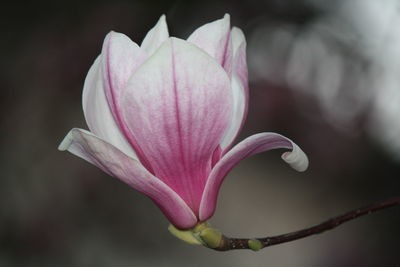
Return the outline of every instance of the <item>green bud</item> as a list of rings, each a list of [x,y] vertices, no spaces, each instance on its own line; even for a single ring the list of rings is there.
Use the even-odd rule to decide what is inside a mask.
[[[248,241],[248,245],[251,250],[256,251],[257,251],[263,248],[263,246],[261,242],[262,241],[260,241],[256,239],[251,239]]]
[[[211,228],[206,228],[202,230],[199,235],[202,240],[208,247],[212,248],[216,248],[220,246],[222,241],[222,237],[223,237],[221,232],[215,229]]]

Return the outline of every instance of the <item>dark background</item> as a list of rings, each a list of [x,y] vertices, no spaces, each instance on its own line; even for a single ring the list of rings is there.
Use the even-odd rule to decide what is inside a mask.
[[[398,1],[270,1],[132,1],[49,1],[2,3],[0,20],[2,26],[0,76],[1,131],[0,228],[0,266],[232,266],[399,266],[400,211],[398,207],[363,217],[324,234],[266,249],[257,253],[249,251],[236,251],[221,253],[182,243],[167,232],[168,222],[157,208],[144,196],[71,154],[57,151],[58,144],[72,127],[86,128],[81,106],[81,93],[84,79],[91,64],[100,51],[104,36],[111,30],[123,32],[139,43],[161,14],[166,14],[171,35],[184,38],[201,25],[230,13],[233,25],[242,28],[248,40],[248,60],[250,75],[250,102],[248,119],[238,141],[260,131],[273,131],[286,135],[300,145],[310,158],[310,169],[304,173],[296,173],[280,160],[280,150],[257,155],[240,163],[229,175],[223,185],[216,214],[210,222],[228,235],[252,237],[280,234],[308,226],[371,202],[399,195],[400,147],[400,66],[400,42]]]

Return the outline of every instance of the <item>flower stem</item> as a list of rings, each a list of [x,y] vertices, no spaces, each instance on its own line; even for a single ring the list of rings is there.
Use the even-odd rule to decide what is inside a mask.
[[[247,238],[231,238],[223,235],[218,246],[208,248],[220,251],[225,251],[237,249],[250,249],[254,251],[257,251],[263,248],[300,239],[303,238],[330,230],[346,222],[354,219],[377,211],[395,206],[400,204],[400,197],[396,197],[391,199],[377,202],[361,208],[356,209],[339,216],[332,218],[317,225],[297,231],[280,235],[268,237],[251,239]]]

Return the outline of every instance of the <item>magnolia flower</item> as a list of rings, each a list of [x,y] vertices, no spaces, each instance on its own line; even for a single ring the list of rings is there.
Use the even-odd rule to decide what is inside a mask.
[[[215,210],[218,193],[222,182],[229,171],[243,159],[260,152],[280,148],[292,150],[282,155],[283,160],[299,171],[304,171],[308,164],[307,158],[300,148],[289,139],[276,133],[260,133],[249,137],[231,148],[233,142],[244,122],[248,103],[248,81],[245,37],[240,29],[230,26],[230,16],[226,15],[221,19],[204,25],[193,32],[187,40],[169,37],[165,16],[161,16],[157,24],[148,32],[140,46],[121,33],[111,32],[106,36],[101,52],[88,72],[83,89],[83,110],[90,132],[82,129],[72,129],[59,146],[60,151],[67,150],[91,163],[149,197],[158,206],[173,225],[180,229],[189,229],[211,217]]]

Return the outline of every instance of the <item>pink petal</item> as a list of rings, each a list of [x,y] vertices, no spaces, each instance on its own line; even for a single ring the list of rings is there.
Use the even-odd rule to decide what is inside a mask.
[[[206,52],[215,59],[218,61],[221,66],[224,66],[225,56],[227,54],[227,50],[229,46],[230,24],[230,17],[227,13],[222,19],[206,24],[199,28],[194,31],[189,37],[187,41],[194,44]]]
[[[131,157],[137,159],[136,154],[127,140],[119,128],[112,114],[106,98],[103,86],[101,68],[101,57],[98,57],[90,69],[85,80],[83,92],[83,108],[86,121],[91,131],[102,139],[116,147]]]
[[[121,118],[120,111],[120,104],[121,92],[126,86],[129,79],[135,72],[139,66],[143,63],[147,56],[145,54],[136,43],[132,42],[126,35],[114,32],[110,32],[106,37],[103,45],[102,54],[102,71],[104,88],[108,103],[117,124],[122,132],[136,152],[137,155],[140,161],[151,171],[150,164],[144,156],[139,145],[129,132],[127,129],[125,124]]]
[[[225,68],[231,75],[231,84],[233,92],[233,110],[232,119],[229,127],[225,133],[222,141],[221,142],[221,146],[224,154],[229,149],[242,128],[246,118],[248,107],[248,97],[249,92],[248,85],[248,75],[246,59],[246,41],[243,32],[238,28],[234,27],[231,32],[232,51],[233,55],[231,59],[226,61]]]
[[[136,70],[143,62],[147,57],[136,43],[132,41],[124,34],[114,32],[110,32],[105,38],[102,51],[102,58],[103,76],[106,95],[112,111],[115,116],[118,117],[117,110],[121,91],[124,89],[129,79]]]
[[[227,126],[231,107],[231,91],[228,77],[222,67],[213,59],[201,50],[187,42],[176,38],[171,38],[162,45],[153,56],[140,67],[131,79],[121,99],[122,113],[132,134],[140,145],[146,157],[150,162],[156,176],[161,179],[180,195],[196,214],[197,213],[205,181],[211,169],[211,162],[213,153],[216,149]]]
[[[191,210],[179,196],[164,183],[155,177],[150,173],[136,160],[128,156],[110,144],[106,142],[89,132],[81,129],[72,129],[59,146],[59,150],[67,150],[73,154],[82,158],[95,165],[107,173],[119,179],[135,189],[143,193],[153,200],[158,205],[169,220],[176,226],[183,229],[192,228],[197,222],[196,217]]]
[[[222,158],[215,166],[210,174],[205,187],[200,207],[200,220],[204,221],[211,217],[215,210],[218,193],[221,185],[225,177],[230,170],[243,159],[255,154],[265,151],[280,148],[292,149],[292,151],[283,153],[282,158],[286,162],[297,171],[305,171],[308,166],[308,158],[298,146],[289,139],[281,135],[274,133],[260,133],[247,138],[235,146],[226,154]]]
[[[150,57],[161,45],[161,44],[169,38],[168,28],[167,25],[165,15],[162,15],[156,25],[148,32],[143,41],[141,45],[141,47]]]

